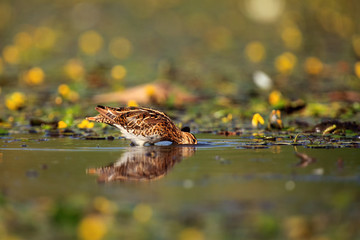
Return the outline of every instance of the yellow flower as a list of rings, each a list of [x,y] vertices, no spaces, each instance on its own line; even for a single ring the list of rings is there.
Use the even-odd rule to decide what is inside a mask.
[[[127,71],[125,67],[121,65],[117,65],[112,68],[111,73],[112,78],[118,80],[122,80],[126,75]]]
[[[93,215],[89,215],[82,219],[78,227],[78,237],[83,240],[102,240],[105,235],[107,231],[106,223],[105,223],[104,219],[98,216]]]
[[[225,117],[224,117],[221,119],[223,123],[227,123],[231,121],[233,117],[231,113],[230,113]]]
[[[138,105],[136,101],[134,100],[129,100],[127,104],[128,107],[138,107]]]
[[[264,121],[263,117],[258,113],[257,113],[253,115],[252,121],[252,125],[253,127],[257,127],[259,124],[264,125],[265,122]]]
[[[139,204],[134,208],[133,213],[133,217],[139,222],[143,223],[147,222],[151,219],[152,215],[152,210],[151,206],[150,206],[146,204]]]
[[[270,112],[268,127],[271,129],[272,128],[279,129],[283,128],[281,117],[281,113],[280,110],[272,110],[271,114]]]
[[[60,84],[62,85],[59,85],[58,89],[58,93],[63,96],[66,97],[68,96],[71,90],[70,90],[69,86],[65,84]]]
[[[37,67],[33,67],[24,74],[24,78],[25,82],[29,85],[39,85],[44,82],[45,74],[41,68]]]
[[[94,30],[90,30],[85,32],[79,37],[79,46],[82,51],[83,52],[88,55],[94,55],[102,48],[103,44],[103,39],[101,35],[95,31]]]
[[[191,227],[187,227],[180,232],[178,240],[204,240],[205,238],[203,232],[195,228]]]
[[[86,128],[93,128],[94,126],[94,122],[90,122],[87,120],[82,120],[82,122],[76,126],[79,128],[85,129]]]
[[[63,129],[67,127],[67,124],[63,121],[59,121],[58,123],[58,127],[59,129]]]
[[[278,72],[282,74],[287,75],[291,73],[296,65],[297,59],[295,55],[289,52],[286,52],[282,54],[275,59],[275,66]]]
[[[282,96],[281,92],[280,92],[276,90],[272,91],[269,95],[269,101],[270,105],[273,105],[271,106],[277,105],[280,101],[282,97]]]
[[[247,45],[245,49],[245,53],[248,58],[251,62],[257,63],[262,61],[265,57],[266,53],[264,45],[260,42],[258,41],[254,41],[247,44]]]
[[[68,60],[64,67],[64,70],[67,76],[71,79],[75,81],[77,81],[81,80],[84,76],[85,71],[83,65],[81,61],[77,59],[72,59]]]
[[[145,88],[146,95],[150,97],[154,96],[156,91],[154,86],[150,84],[151,85],[147,85]]]
[[[313,75],[318,75],[322,72],[323,68],[323,63],[318,58],[314,57],[308,57],[305,62],[305,70],[308,74]]]
[[[25,106],[26,98],[24,94],[20,92],[15,92],[9,96],[6,97],[6,101],[5,102],[6,107],[10,110],[17,110]]]

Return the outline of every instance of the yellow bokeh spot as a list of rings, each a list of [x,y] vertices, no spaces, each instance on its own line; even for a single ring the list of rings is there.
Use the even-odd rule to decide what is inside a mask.
[[[17,110],[22,108],[25,106],[26,98],[24,94],[20,92],[14,92],[14,93],[6,97],[5,103],[6,107],[10,110]]]
[[[313,75],[319,75],[323,70],[323,63],[318,58],[314,57],[308,57],[305,62],[305,70],[308,74]]]
[[[102,48],[103,44],[103,39],[101,35],[92,29],[81,34],[80,38],[79,36],[79,41],[78,43],[80,48],[82,52],[88,55],[94,55]]]
[[[55,98],[55,104],[60,105],[61,105],[63,101],[62,97],[58,96]]]
[[[55,32],[53,29],[46,27],[40,27],[36,29],[34,33],[34,43],[37,48],[44,49],[49,49],[53,48],[56,42],[56,37],[57,37]]]
[[[111,73],[112,78],[117,80],[121,80],[126,76],[127,72],[126,68],[124,66],[120,65],[117,65],[112,68]]]
[[[227,123],[231,121],[232,121],[233,117],[231,113],[227,114],[227,116],[221,118],[223,119],[221,119],[223,123]]]
[[[266,51],[264,46],[261,42],[257,41],[253,41],[248,44],[247,45],[245,48],[245,54],[248,59],[252,62],[256,63],[260,62],[264,59],[266,55]]]
[[[148,85],[145,87],[145,89],[146,95],[150,97],[154,96],[156,91],[154,85],[150,85],[152,84]]]
[[[58,127],[59,129],[63,129],[67,127],[68,125],[63,121],[59,121],[58,123]]]
[[[270,105],[273,105],[271,106],[277,105],[280,101],[282,97],[282,96],[281,92],[280,92],[276,90],[272,91],[269,95],[269,101]]]
[[[139,222],[144,223],[148,222],[151,218],[153,213],[151,206],[150,206],[146,204],[139,204],[134,208],[133,213],[134,220],[135,219]]]
[[[82,122],[76,126],[79,128],[84,129],[89,128],[93,128],[94,126],[94,122],[90,122],[87,120],[82,120]]]
[[[282,54],[275,59],[275,66],[278,72],[279,72],[286,75],[291,73],[293,70],[297,62],[297,59],[295,55],[289,52],[286,52]]]
[[[116,207],[115,204],[104,197],[96,197],[93,202],[93,205],[96,210],[103,214],[108,214],[114,212],[115,209],[116,211]]]
[[[41,68],[37,67],[33,67],[24,74],[24,78],[25,82],[29,85],[39,85],[44,82],[45,75],[44,71]]]
[[[134,100],[129,100],[127,104],[128,107],[138,107],[138,105],[136,101]]]
[[[115,57],[119,59],[125,59],[130,56],[130,55],[132,52],[132,46],[131,42],[127,39],[123,37],[118,37],[111,39],[109,46],[109,52]]]
[[[359,61],[355,63],[354,67],[354,71],[357,77],[360,78],[360,61]]]
[[[3,50],[3,57],[6,62],[10,64],[16,64],[20,61],[19,60],[20,55],[19,50],[16,46],[12,45],[8,45],[10,46],[6,46]]]
[[[58,89],[58,93],[63,96],[66,97],[68,96],[71,90],[70,90],[69,86],[65,84],[60,84],[62,85],[59,85]]]
[[[190,227],[183,229],[180,233],[178,239],[181,240],[204,240],[205,238],[203,232],[197,229],[192,227]]]
[[[64,67],[64,70],[67,76],[71,79],[75,81],[78,81],[83,79],[85,71],[83,65],[81,61],[77,59],[71,59],[69,60],[68,60]]]
[[[82,219],[78,227],[78,237],[83,240],[102,240],[105,235],[107,231],[106,223],[105,223],[104,219],[99,216],[95,216],[90,215]]]
[[[33,42],[33,38],[32,37],[29,33],[25,32],[20,32],[16,34],[14,38],[14,42],[17,47],[22,50],[26,50],[27,49],[31,46]]]
[[[263,117],[258,113],[257,113],[253,115],[252,121],[252,125],[253,127],[257,127],[259,124],[264,125],[265,122],[264,121]]]
[[[294,27],[286,27],[283,31],[282,30],[281,37],[287,48],[294,50],[299,49],[302,44],[302,34],[300,30],[298,28]]]
[[[78,101],[80,97],[78,92],[74,91],[71,90],[69,93],[68,98],[67,96],[68,100],[70,100],[72,102],[76,102]]]

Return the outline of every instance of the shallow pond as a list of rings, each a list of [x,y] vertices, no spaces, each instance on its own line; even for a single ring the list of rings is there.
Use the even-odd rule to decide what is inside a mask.
[[[30,239],[59,239],[77,236],[84,239],[92,239],[81,234],[79,223],[88,216],[100,216],[106,224],[106,232],[97,239],[116,239],[130,236],[134,239],[231,239],[239,238],[266,239],[306,239],[311,237],[325,239],[354,239],[360,237],[360,208],[358,203],[360,199],[360,148],[311,149],[301,146],[279,145],[252,145],[252,140],[239,137],[225,137],[208,134],[198,135],[200,144],[196,146],[163,146],[129,147],[129,142],[122,139],[108,140],[85,140],[68,137],[60,138],[45,138],[39,135],[9,135],[0,139],[0,187],[3,203],[0,215],[7,216],[9,207],[13,208],[16,225],[4,218],[0,223],[6,233]],[[106,214],[94,203],[100,198],[115,207]],[[37,220],[44,227],[38,227],[27,218],[33,219],[33,214],[44,216]],[[307,155],[312,161],[304,161],[295,153]],[[38,211],[45,201],[50,206]],[[110,214],[112,221],[107,220]]]

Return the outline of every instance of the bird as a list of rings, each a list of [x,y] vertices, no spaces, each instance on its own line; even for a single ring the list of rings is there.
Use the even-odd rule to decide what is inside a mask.
[[[100,113],[94,117],[87,117],[87,121],[93,121],[110,125],[119,129],[125,138],[131,140],[131,145],[138,146],[143,146],[147,144],[153,145],[154,144],[161,141],[169,141],[175,144],[198,144],[196,137],[190,133],[190,129],[188,127],[181,129],[178,128],[166,114],[160,111],[143,107],[119,107],[117,108],[99,105],[94,109]]]

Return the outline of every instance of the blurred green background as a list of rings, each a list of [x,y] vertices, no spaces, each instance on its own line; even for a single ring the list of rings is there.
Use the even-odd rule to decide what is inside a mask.
[[[360,82],[360,51],[359,18],[360,2],[353,0],[308,0],[304,1],[286,0],[236,0],[217,1],[211,0],[183,1],[179,0],[121,1],[15,1],[0,2],[0,72],[1,110],[16,110],[40,105],[61,106],[67,102],[71,104],[84,102],[100,93],[121,92],[140,84],[165,83],[178,86],[187,94],[192,94],[190,98],[185,97],[179,100],[177,96],[166,96],[155,101],[158,105],[173,103],[181,105],[201,99],[214,100],[223,107],[233,104],[230,108],[237,108],[236,104],[250,102],[259,99],[268,104],[268,95],[275,90],[275,96],[289,100],[303,99],[316,102],[345,101],[357,104],[352,109],[358,109]],[[136,97],[121,99],[104,97],[94,103],[114,102],[119,105],[129,103],[147,105],[154,103],[152,96],[160,92],[157,85],[149,85],[143,92],[151,97],[144,101]],[[268,107],[251,106],[252,112],[264,110]],[[337,107],[331,106],[322,112],[328,112]],[[276,108],[278,102],[275,97],[275,103],[269,103]],[[26,96],[13,95],[14,91]],[[129,96],[142,95],[138,93]]]

